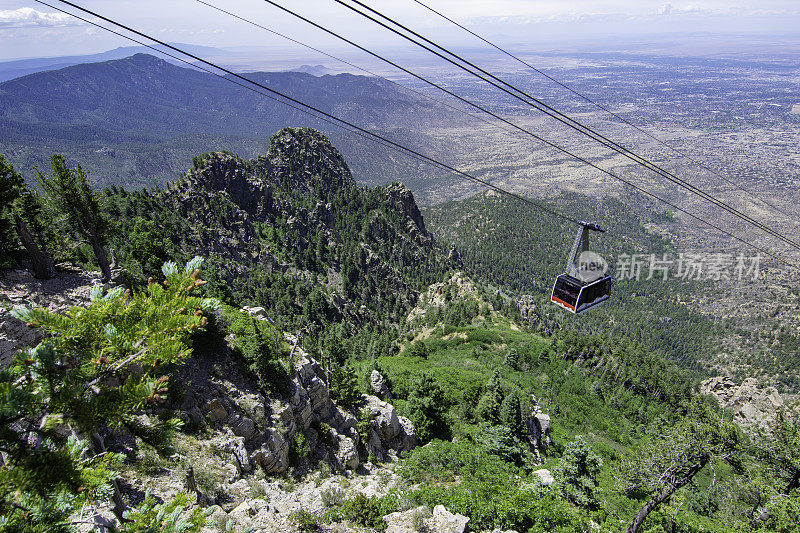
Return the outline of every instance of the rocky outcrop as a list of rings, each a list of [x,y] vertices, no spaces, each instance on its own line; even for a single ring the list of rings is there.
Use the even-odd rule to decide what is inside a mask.
[[[180,246],[185,253],[215,259],[220,266],[215,274],[218,282],[237,287],[252,269],[307,279],[322,273],[327,281],[324,310],[328,320],[343,322],[352,327],[376,321],[376,311],[389,296],[399,299],[404,311],[416,304],[418,289],[402,270],[408,265],[421,264],[432,268],[437,252],[412,193],[403,185],[395,184],[373,191],[359,188],[341,154],[323,134],[310,128],[284,128],[273,136],[267,154],[248,161],[228,152],[211,153],[195,158],[193,168],[181,179],[161,193],[159,200],[186,219],[189,230],[181,236]],[[358,251],[356,261],[364,275],[344,281],[341,246]],[[376,289],[367,280],[381,280]],[[353,227],[361,229],[356,235],[350,231]],[[344,223],[349,226],[347,232],[341,231]]]
[[[101,282],[99,274],[91,273],[76,269],[67,271],[65,265],[53,279],[39,280],[29,270],[10,270],[2,273],[0,279],[0,368],[8,365],[19,350],[36,345],[42,340],[42,331],[29,328],[21,321],[12,316],[9,311],[16,305],[22,305],[31,308],[42,308],[61,313],[75,306],[84,306],[89,303],[91,287]]]
[[[194,188],[201,188],[211,191],[219,191],[227,194],[232,201],[250,214],[254,214],[260,203],[270,203],[272,189],[268,184],[256,177],[252,164],[231,153],[225,152],[213,152],[195,158],[193,167],[187,175],[186,180]]]
[[[729,377],[721,376],[705,380],[701,385],[701,393],[715,396],[721,405],[733,412],[733,420],[746,429],[767,428],[773,424],[779,412],[785,408],[784,400],[776,389],[771,386],[760,387],[756,378],[747,378],[739,386]]]
[[[356,470],[361,464],[359,448],[383,461],[390,461],[417,444],[416,431],[409,420],[398,416],[393,406],[374,396],[365,396],[360,411],[371,418],[367,442],[360,442],[357,417],[336,404],[332,399],[320,365],[303,350],[294,336],[286,335],[287,341],[292,347],[294,370],[285,394],[266,397],[261,394],[251,375],[240,368],[231,354],[217,352],[194,356],[182,369],[183,381],[191,384],[190,393],[179,407],[187,421],[212,430],[214,446],[225,453],[238,474],[245,475],[257,466],[269,475],[283,475],[289,470],[291,444],[300,438],[307,442],[315,459],[327,462],[334,471]],[[261,308],[247,308],[247,312],[263,320],[268,320]]]
[[[525,419],[525,423],[532,451],[538,462],[542,462],[541,454],[546,452],[548,447],[552,444],[550,433],[550,416],[541,412],[541,409],[535,397],[534,400],[533,413]]]
[[[443,282],[433,284],[424,292],[420,294],[416,307],[412,309],[406,319],[410,323],[415,319],[424,316],[431,307],[445,307],[452,301],[471,298],[484,304],[489,313],[495,312],[492,305],[482,299],[481,295],[477,290],[473,282],[465,273],[459,271],[454,273],[451,277]]]
[[[415,200],[412,192],[402,183],[392,183],[386,187],[385,191],[389,198],[395,205],[398,210],[406,216],[408,227],[415,241],[423,245],[427,244],[432,240],[432,236],[426,229],[422,215]]]
[[[439,533],[464,533],[470,518],[462,515],[450,513],[443,505],[436,505],[432,511],[428,508],[423,506],[401,512],[392,513],[383,517],[387,524],[386,533],[416,533],[420,531],[429,531]]]
[[[342,155],[322,133],[310,128],[285,128],[273,135],[267,155],[257,159],[254,163],[258,172],[281,187],[302,190],[319,194],[346,187],[355,187],[356,183]]]
[[[391,400],[391,394],[385,379],[377,370],[373,370],[370,375],[370,381],[371,389],[378,398],[382,400]]]
[[[257,465],[267,474],[278,475],[288,472],[291,445],[301,432],[315,455],[328,462],[337,470],[354,469],[359,466],[357,420],[353,415],[336,405],[331,398],[328,388],[322,379],[322,371],[318,364],[299,347],[294,346],[294,371],[285,395],[267,398],[262,395],[250,376],[238,369],[233,357],[217,353],[209,356],[215,361],[196,357],[187,364],[184,371],[186,383],[191,382],[191,392],[179,408],[191,421],[214,431],[214,445],[229,455],[230,462],[241,475],[249,472]],[[325,424],[329,433],[322,438],[314,428]],[[296,343],[295,337],[287,336],[289,343]]]
[[[364,404],[360,408],[361,416],[368,415],[371,420],[368,440],[365,444],[367,452],[375,455],[379,461],[395,460],[401,452],[413,449],[417,444],[416,431],[409,419],[397,415],[394,406],[374,396],[365,396]]]

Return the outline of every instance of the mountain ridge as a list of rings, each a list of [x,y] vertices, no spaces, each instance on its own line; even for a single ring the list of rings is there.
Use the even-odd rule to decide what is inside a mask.
[[[54,71],[42,72],[0,83],[0,150],[19,168],[46,167],[51,153],[68,153],[92,173],[99,184],[141,187],[169,183],[201,149],[227,149],[253,158],[268,148],[267,140],[285,125],[314,127],[333,137],[342,149],[362,182],[387,182],[386,175],[396,178],[419,173],[412,161],[398,160],[392,151],[360,138],[350,138],[345,131],[255,92],[247,91],[219,77],[190,68],[180,67],[145,53],[127,58],[72,66]],[[432,122],[460,123],[452,111],[379,78],[344,74],[316,76],[300,72],[252,72],[243,75],[313,105],[318,108],[417,148],[432,142],[423,131]]]

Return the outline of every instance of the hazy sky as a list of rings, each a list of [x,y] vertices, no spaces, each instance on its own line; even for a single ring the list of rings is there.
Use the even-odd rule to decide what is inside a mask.
[[[639,0],[482,0],[427,0],[428,4],[476,30],[504,43],[542,43],[615,37],[638,37],[666,33],[699,32],[718,34],[760,34],[765,35],[800,34],[800,0],[676,0],[671,2]],[[82,0],[77,3],[169,41],[220,47],[262,46],[287,47],[284,41],[220,13],[194,0]],[[0,0],[0,59],[91,53],[131,44],[32,1]],[[391,47],[401,43],[376,26],[331,0],[277,0],[283,4],[371,46]],[[319,46],[333,47],[334,43],[314,29],[287,16],[262,0],[242,0],[232,1],[207,0],[272,28]],[[455,42],[473,42],[412,0],[366,0],[370,5],[451,44]]]

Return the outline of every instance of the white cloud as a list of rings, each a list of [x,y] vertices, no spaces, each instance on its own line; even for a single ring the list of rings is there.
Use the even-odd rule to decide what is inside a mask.
[[[14,10],[0,10],[0,28],[46,27],[59,27],[79,25],[83,23],[67,14],[55,12],[42,12],[28,7]]]

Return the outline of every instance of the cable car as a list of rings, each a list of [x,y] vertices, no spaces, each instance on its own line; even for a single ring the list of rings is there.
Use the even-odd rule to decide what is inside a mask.
[[[583,222],[578,232],[572,249],[567,259],[567,267],[566,272],[558,277],[554,284],[551,301],[557,305],[575,314],[580,314],[605,302],[610,297],[611,277],[608,273],[608,263],[598,254],[589,250],[589,235],[590,231],[606,232],[595,224]]]

